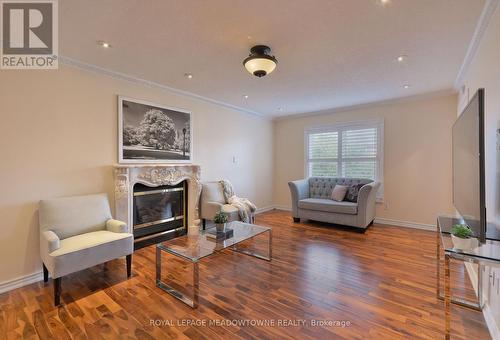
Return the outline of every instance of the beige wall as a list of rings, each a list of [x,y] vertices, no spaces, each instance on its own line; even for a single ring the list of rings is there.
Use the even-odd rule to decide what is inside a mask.
[[[385,204],[377,204],[376,217],[400,221],[428,224],[434,224],[438,213],[452,213],[451,148],[451,128],[456,116],[457,99],[454,94],[430,98],[415,98],[342,112],[284,119],[275,121],[275,175],[274,198],[275,204],[284,207],[290,207],[290,196],[287,181],[304,178],[304,129],[316,126],[378,118],[384,118],[384,166]]]
[[[461,93],[457,112],[457,116],[461,112],[463,108],[476,92],[478,88],[485,88],[485,129],[486,195],[488,220],[492,222],[500,223],[500,187],[498,184],[498,175],[500,172],[500,155],[497,151],[497,143],[500,143],[497,139],[497,129],[500,129],[500,14],[500,6],[496,11],[484,36],[479,49],[465,77],[465,90]]]
[[[497,129],[500,129],[500,6],[498,6],[491,20],[472,63],[468,71],[465,75],[465,90],[461,93],[457,115],[461,112],[463,107],[479,88],[485,88],[485,147],[486,181],[486,205],[488,222],[494,224],[500,229],[500,149],[500,138],[497,134]],[[484,289],[486,296],[487,306],[492,313],[487,313],[493,317],[489,323],[490,330],[495,332],[496,336],[500,338],[500,295],[496,288],[499,284],[500,268],[487,268],[486,270],[497,279],[494,286]]]
[[[272,159],[273,127],[271,121],[203,101],[65,66],[56,71],[0,71],[0,256],[2,260],[0,268],[0,283],[36,272],[41,271],[38,247],[37,202],[44,198],[100,192],[107,192],[112,200],[113,190],[112,165],[117,162],[117,95],[122,95],[193,111],[194,163],[201,165],[203,181],[226,178],[232,181],[239,195],[250,198],[260,207],[270,206],[272,202],[271,190],[265,189],[272,187]],[[231,163],[234,155],[237,159],[237,164]]]

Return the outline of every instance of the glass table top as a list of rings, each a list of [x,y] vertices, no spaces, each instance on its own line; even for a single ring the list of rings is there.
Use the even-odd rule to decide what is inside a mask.
[[[453,244],[451,237],[450,231],[453,225],[461,223],[461,219],[452,217],[440,216],[438,220],[439,231],[441,236],[441,243],[444,250],[448,253],[477,258],[496,262],[500,262],[500,241],[495,237],[489,238],[487,232],[487,238],[485,243],[481,244],[477,241],[471,249],[456,249]],[[491,228],[489,224],[487,228]]]
[[[193,261],[197,261],[202,258],[223,250],[236,244],[263,233],[271,230],[271,228],[236,221],[228,223],[227,227],[234,230],[233,237],[223,240],[216,240],[207,236],[207,232],[209,229],[202,231],[194,235],[186,235],[157,244],[157,247],[162,250],[187,259]]]

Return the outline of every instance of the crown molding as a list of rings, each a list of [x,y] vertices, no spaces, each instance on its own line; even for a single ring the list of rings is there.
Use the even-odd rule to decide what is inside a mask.
[[[491,19],[500,0],[487,0],[482,11],[474,32],[464,59],[455,81],[454,86],[457,90],[464,85],[465,77],[479,48],[482,39],[486,31]]]
[[[274,117],[273,121],[278,121],[312,116],[316,116],[327,115],[336,113],[352,111],[357,110],[388,105],[393,104],[409,102],[446,96],[457,94],[457,91],[452,88],[450,89],[442,90],[409,96],[403,97],[393,98],[384,100],[365,103],[354,105],[322,110],[320,111],[309,112],[286,115]]]
[[[168,92],[202,101],[221,106],[265,119],[271,119],[273,118],[264,114],[217,100],[178,89],[151,81],[139,78],[129,75],[111,70],[95,65],[86,63],[75,59],[60,55],[59,58],[59,62],[65,65],[83,70],[107,76],[112,78],[158,89],[163,91]]]

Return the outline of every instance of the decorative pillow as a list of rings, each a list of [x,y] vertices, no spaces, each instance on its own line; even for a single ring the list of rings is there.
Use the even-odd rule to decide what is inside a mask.
[[[345,200],[349,202],[357,203],[359,192],[359,190],[366,184],[357,184],[349,186],[346,196],[345,195]]]
[[[337,185],[336,184],[334,188],[332,191],[331,199],[335,201],[343,201],[346,195],[348,188],[347,186]]]

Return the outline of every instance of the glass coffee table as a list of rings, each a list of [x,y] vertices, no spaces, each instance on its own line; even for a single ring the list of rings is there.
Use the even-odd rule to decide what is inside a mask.
[[[224,240],[215,240],[208,235],[206,230],[202,231],[195,235],[185,235],[156,245],[156,285],[160,288],[195,309],[198,305],[199,283],[199,278],[198,263],[201,259],[227,249],[253,256],[270,262],[272,258],[272,230],[271,228],[240,222],[232,222],[227,224],[234,232],[232,237]],[[191,299],[182,293],[167,284],[161,280],[162,269],[161,262],[161,258],[162,252],[166,252],[193,264],[193,298]],[[238,249],[237,245],[243,241],[248,240],[264,233],[268,233],[267,256],[259,254],[255,252],[244,249]]]

